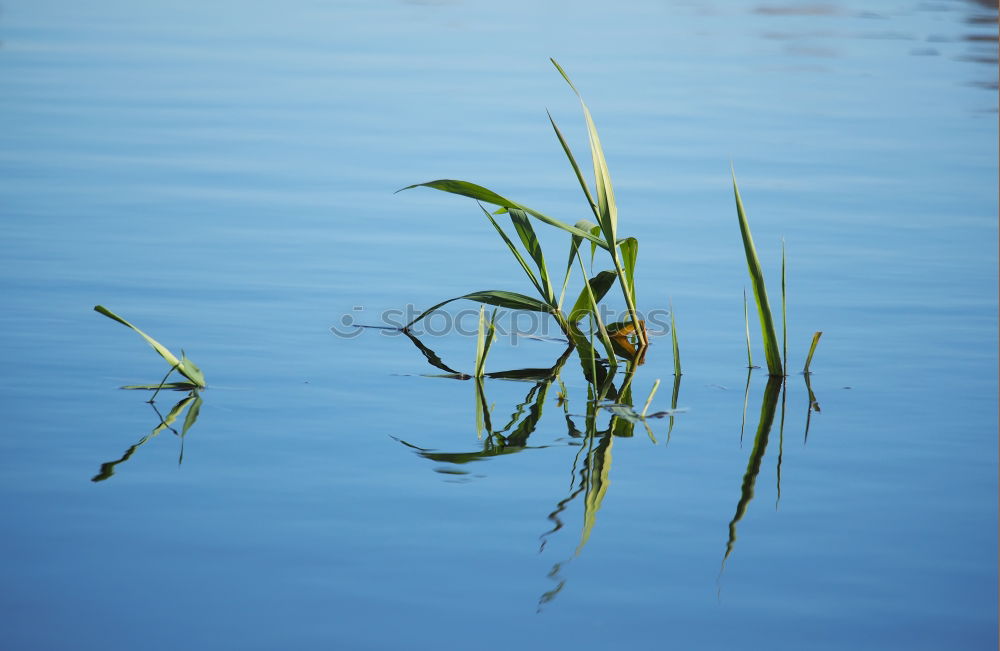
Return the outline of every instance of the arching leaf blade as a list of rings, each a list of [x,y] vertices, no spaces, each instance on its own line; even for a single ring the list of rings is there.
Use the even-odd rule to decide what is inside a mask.
[[[423,319],[439,308],[453,301],[465,299],[514,310],[524,310],[551,313],[549,306],[538,300],[518,293],[501,290],[483,290],[445,300],[424,311],[404,327],[404,331]]]
[[[419,187],[426,187],[479,200],[508,209],[513,208],[519,209],[541,221],[575,235],[588,239],[601,248],[608,249],[608,244],[600,238],[530,208],[508,199],[481,186],[465,181],[445,179],[411,185],[396,191],[398,192]]]

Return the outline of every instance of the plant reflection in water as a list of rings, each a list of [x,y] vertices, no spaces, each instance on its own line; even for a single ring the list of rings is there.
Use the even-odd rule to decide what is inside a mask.
[[[554,564],[546,577],[556,585],[540,596],[538,610],[556,598],[566,585],[564,570],[571,561],[581,554],[590,538],[609,487],[614,438],[633,437],[636,424],[641,423],[652,441],[657,442],[648,421],[653,418],[669,418],[665,443],[670,442],[678,410],[681,376],[673,376],[670,410],[648,414],[635,410],[632,387],[636,366],[643,361],[626,357],[630,350],[623,345],[618,351],[626,360],[622,370],[616,373],[610,370],[606,361],[597,357],[591,349],[569,346],[551,367],[519,369],[489,373],[479,378],[455,370],[443,362],[439,356],[411,334],[406,334],[433,367],[446,372],[430,376],[473,381],[476,405],[475,429],[482,448],[473,451],[449,452],[420,447],[412,442],[396,439],[427,460],[458,465],[547,446],[529,446],[529,438],[538,425],[551,387],[557,385],[556,405],[561,408],[570,444],[578,447],[572,466],[569,492],[546,517],[553,525],[540,536],[540,552],[544,551],[551,537],[565,527],[563,516],[578,497],[583,496],[583,517],[579,540],[571,556]],[[782,407],[779,442],[783,448],[785,382],[783,378],[769,378],[761,403],[758,422],[735,513],[729,523],[722,568],[735,550],[737,525],[747,512],[766,450],[780,395]],[[515,406],[508,420],[501,426],[495,425],[486,395],[486,379],[523,381],[532,383],[524,399]],[[572,414],[569,394],[559,375],[574,352],[578,353],[587,383],[587,398],[583,414]],[[810,415],[817,403],[806,375]],[[779,501],[782,450],[779,450],[777,476]],[[749,375],[744,403],[749,401]],[[608,418],[605,425],[599,428],[605,414]]]
[[[197,420],[203,400],[197,391],[191,391],[175,404],[164,417],[153,402],[149,402],[158,419],[158,424],[137,442],[128,448],[119,459],[101,464],[99,473],[91,478],[92,482],[100,482],[108,479],[114,475],[116,466],[128,460],[137,450],[151,439],[168,429],[180,439],[180,449],[178,464],[183,463],[185,436],[194,425]],[[173,425],[183,412],[185,416],[180,431],[176,430]]]

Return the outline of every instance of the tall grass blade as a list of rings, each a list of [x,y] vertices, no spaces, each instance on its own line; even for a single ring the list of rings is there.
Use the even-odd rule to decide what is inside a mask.
[[[619,259],[617,244],[617,208],[611,179],[604,153],[597,130],[588,107],[566,72],[554,58],[550,60],[577,96],[581,104],[587,126],[595,177],[595,182],[597,193],[597,218],[606,246],[602,247],[609,251],[616,270],[629,313],[636,328],[639,341],[642,347],[648,346],[648,338],[645,330],[641,327],[629,282],[625,278],[625,272]]]
[[[585,118],[591,150],[597,193],[598,221],[601,226],[606,242],[613,246],[616,241],[617,219],[617,208],[610,176],[600,139],[589,109],[579,92],[565,71],[554,58],[550,60],[577,96],[580,101]]]
[[[739,223],[744,248],[760,321],[766,361],[769,374],[774,377],[780,377],[784,375],[781,357],[770,308],[763,274],[741,198],[734,171],[733,174],[733,185]]]
[[[597,205],[594,200],[577,162],[570,148],[561,131],[556,124],[550,112],[546,111],[556,135],[574,171],[576,177],[591,209],[595,217],[599,219],[599,214]]]
[[[806,376],[810,374],[810,367],[812,359],[823,332],[821,330],[814,333],[804,366],[803,372]]]
[[[671,333],[674,371],[674,375],[678,376],[682,375],[681,365],[677,332],[674,309],[671,300],[670,304],[671,326]]]
[[[481,186],[466,181],[447,179],[442,179],[412,185],[402,188],[398,192],[419,187],[427,187],[450,193],[468,197],[507,209],[520,209],[543,222],[588,240],[604,249],[609,249],[609,245],[604,240],[585,231],[548,216],[518,203],[505,198]]]
[[[101,305],[97,305],[93,309],[99,313],[128,327],[145,339],[149,345],[180,373],[198,387],[203,389],[206,385],[204,375],[196,365],[182,353],[182,357],[179,359],[160,343],[126,320]]]

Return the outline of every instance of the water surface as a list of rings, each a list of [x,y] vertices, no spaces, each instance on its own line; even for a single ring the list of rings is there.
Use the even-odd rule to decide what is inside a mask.
[[[2,621],[10,649],[119,648],[563,648],[995,648],[997,636],[997,226],[996,9],[987,2],[630,3],[613,11],[594,3],[359,2],[77,3],[5,2],[0,20],[0,262],[4,435],[0,436]],[[531,289],[473,203],[430,191],[391,192],[416,181],[464,177],[570,222],[585,216],[581,196],[544,114],[547,107],[581,155],[586,140],[575,99],[546,59],[554,55],[568,68],[595,113],[616,185],[623,232],[640,238],[638,293],[648,310],[675,305],[685,367],[676,403],[689,411],[626,436],[583,437],[587,388],[577,360],[566,361],[556,382],[486,379],[480,399],[473,381],[422,377],[437,372],[409,340],[372,331],[341,339],[328,330],[346,314],[376,324],[384,310],[423,306],[477,289]],[[783,415],[760,370],[750,376],[745,421],[742,291],[747,282],[728,175],[734,163],[770,284],[777,289],[781,237],[788,245],[790,369],[798,371],[813,331],[824,331],[810,380],[819,413],[800,374],[789,377]],[[162,429],[97,482],[90,481],[158,426],[185,394],[159,395],[155,409],[119,385],[158,381],[167,368],[135,335],[90,310],[98,302],[118,311],[176,351],[183,347],[209,378],[197,421],[183,437]],[[495,428],[533,418],[525,450],[473,461],[443,454],[483,451],[476,429],[476,400],[487,402]],[[564,350],[557,343],[501,339],[489,359],[489,370],[553,367]],[[652,409],[672,406],[670,343],[657,338],[631,382],[640,404],[656,378],[664,380]],[[455,370],[471,370],[474,341],[452,334],[421,339]],[[554,267],[564,259],[564,237],[540,230]]]

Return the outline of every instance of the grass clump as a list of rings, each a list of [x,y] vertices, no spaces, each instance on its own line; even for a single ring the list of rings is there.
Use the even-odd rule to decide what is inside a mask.
[[[550,113],[549,120],[584,194],[588,207],[596,222],[584,219],[571,225],[509,199],[482,186],[462,180],[443,179],[407,186],[401,190],[426,187],[475,199],[487,219],[500,236],[536,290],[538,299],[514,292],[495,290],[478,291],[443,301],[422,313],[403,328],[407,330],[438,308],[454,300],[466,299],[510,309],[536,311],[552,315],[572,343],[581,347],[584,338],[576,325],[585,316],[595,317],[598,313],[597,306],[617,280],[629,313],[628,325],[641,350],[649,343],[644,324],[638,317],[635,298],[635,272],[639,241],[631,237],[618,239],[618,216],[613,187],[599,136],[588,107],[563,68],[553,59],[553,64],[580,100],[587,126],[594,174],[594,193],[590,188],[570,148]],[[536,234],[532,226],[532,219],[562,230],[571,236],[569,253],[559,292],[557,293]],[[585,285],[568,315],[563,308],[566,290],[571,275],[574,258],[579,258],[579,249],[585,239],[591,244],[592,254],[599,248],[608,252],[613,268],[588,278],[581,262]],[[624,331],[626,323],[598,324],[601,340],[605,345],[609,362],[614,365],[615,356],[608,332]],[[496,216],[507,214],[523,249],[524,254],[498,222]],[[497,206],[492,213],[482,204]]]

